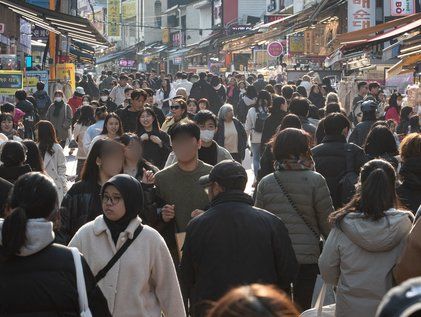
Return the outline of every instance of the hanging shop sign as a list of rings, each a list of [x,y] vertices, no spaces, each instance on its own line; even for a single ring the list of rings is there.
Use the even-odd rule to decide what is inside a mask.
[[[213,18],[214,26],[217,26],[222,24],[222,9],[223,11],[222,4],[222,0],[214,0],[213,5]]]
[[[289,53],[294,54],[299,53],[303,53],[305,48],[304,33],[302,32],[300,32],[289,36]]]
[[[0,23],[0,34],[3,34],[5,31],[5,24],[4,23]]]
[[[23,75],[22,71],[6,70],[0,70],[0,94],[10,95],[14,95],[17,90],[19,90],[23,89]]]
[[[375,0],[348,0],[348,32],[350,32],[368,28],[375,25],[376,11],[376,4]]]
[[[403,16],[410,15],[415,13],[415,0],[391,0],[391,16]]]
[[[135,67],[136,61],[134,60],[121,59],[120,61],[119,59],[119,66],[122,67]]]
[[[126,1],[122,1],[121,5],[122,13],[123,20],[133,18],[136,16],[136,1],[134,0],[124,0]]]
[[[61,64],[56,64],[56,79],[60,79],[63,84],[70,84],[72,91],[74,91],[76,87],[75,74],[75,64],[69,63],[65,63]]]
[[[45,91],[48,91],[48,89],[49,71],[45,70],[46,71],[28,71],[25,73],[24,80],[24,90],[29,93],[31,94],[37,91],[36,84],[41,81],[45,84]]]
[[[231,25],[227,30],[227,34],[229,35],[243,32],[252,30],[253,28],[253,26],[251,25]]]
[[[108,0],[107,5],[108,27],[108,36],[112,36],[119,37],[120,35],[120,13],[121,5],[120,0]]]
[[[267,52],[269,56],[273,57],[277,57],[283,54],[284,50],[283,46],[280,42],[276,41],[275,42],[271,42],[267,47]]]

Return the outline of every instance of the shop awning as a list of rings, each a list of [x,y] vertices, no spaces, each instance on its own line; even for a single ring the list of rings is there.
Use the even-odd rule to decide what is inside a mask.
[[[108,47],[110,44],[104,36],[96,30],[89,20],[78,16],[74,16],[51,10],[29,4],[21,0],[0,0],[0,5],[3,5],[10,10],[14,12],[29,22],[49,31],[58,34],[62,34],[76,40],[82,41],[87,44]]]
[[[123,50],[111,53],[107,55],[97,58],[96,63],[97,65],[109,62],[119,58],[122,58],[128,55],[135,54],[136,54],[137,50],[137,46],[133,46]]]

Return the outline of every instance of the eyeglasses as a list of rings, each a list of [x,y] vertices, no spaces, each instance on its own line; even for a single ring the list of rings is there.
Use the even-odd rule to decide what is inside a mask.
[[[113,197],[106,194],[105,194],[101,197],[103,205],[104,204],[107,204],[109,201],[113,206],[118,204],[120,202],[121,198],[122,197],[117,196]]]
[[[182,107],[179,105],[171,105],[170,108],[172,110],[178,110]]]

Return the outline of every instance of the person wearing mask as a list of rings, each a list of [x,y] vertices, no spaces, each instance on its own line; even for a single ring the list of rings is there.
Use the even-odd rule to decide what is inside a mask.
[[[104,124],[105,119],[108,114],[105,106],[103,106],[95,109],[95,120],[96,122],[88,127],[84,135],[82,140],[84,152],[88,153],[89,148],[92,141],[97,135],[101,134],[102,130],[103,130]]]
[[[308,134],[302,130],[287,128],[278,134],[273,144],[273,152],[275,160],[275,172],[263,178],[258,185],[255,205],[272,213],[281,218],[288,230],[299,265],[299,272],[294,284],[294,298],[299,307],[304,310],[310,308],[312,296],[318,272],[317,262],[320,255],[320,238],[326,239],[330,230],[328,222],[328,217],[334,210],[326,181],[321,175],[314,171],[314,163],[311,156]]]
[[[400,156],[402,161],[402,165],[399,171],[399,174],[401,182],[398,186],[397,191],[399,198],[404,205],[415,214],[421,205],[421,133],[412,133],[405,137],[400,146]]]
[[[251,85],[247,86],[247,87],[245,92],[240,99],[237,106],[235,107],[234,108],[234,113],[236,117],[241,123],[245,124],[247,115],[250,108],[254,106],[256,104],[258,93],[257,95],[257,91],[255,87]]]
[[[142,224],[142,219],[138,216],[142,211],[144,202],[142,186],[136,179],[128,175],[116,175],[107,181],[101,188],[101,214],[78,231],[71,241],[69,245],[78,248],[80,252],[86,255],[86,260],[94,274],[98,274],[122,247],[126,243],[132,239],[132,245],[120,256],[120,260],[112,266],[98,283],[107,300],[109,309],[114,317],[133,316],[137,315],[144,316],[167,316],[182,317],[186,316],[184,309],[180,288],[177,279],[176,271],[169,252],[164,240],[157,231],[146,225]]]
[[[23,136],[23,127],[22,125],[20,130],[18,127],[18,130],[14,129],[13,118],[12,114],[8,113],[1,113],[0,116],[0,133],[4,134],[9,140],[20,141],[22,140],[21,136]]]
[[[309,101],[319,109],[323,108],[325,105],[325,98],[324,98],[319,86],[320,85],[314,84],[311,88],[309,95]]]
[[[213,76],[210,82],[211,87],[212,87],[210,92],[209,95],[210,110],[215,114],[217,114],[220,108],[223,104],[225,104],[227,96],[226,95],[226,90],[224,86],[222,85],[221,80],[218,76]]]
[[[182,123],[187,122],[189,121],[187,109],[187,104],[185,100],[180,98],[176,97],[173,101],[172,105],[170,107],[170,111],[172,115],[171,117],[167,117],[161,128],[162,131],[168,133],[172,126],[173,126],[178,123]]]
[[[110,97],[114,103],[118,105],[122,105],[126,99],[125,90],[127,88],[131,88],[131,87],[128,83],[129,79],[127,75],[123,74],[122,73],[119,77],[119,81],[118,85],[111,89]]]
[[[82,106],[80,110],[80,116],[76,123],[74,127],[73,134],[73,138],[77,143],[78,147],[77,156],[77,166],[76,170],[77,180],[79,180],[82,168],[87,156],[83,146],[83,142],[84,136],[89,126],[95,123],[94,110],[91,106]]]
[[[245,152],[247,145],[247,134],[244,127],[238,119],[234,117],[234,107],[229,104],[224,104],[220,109],[218,115],[218,128],[215,134],[214,139],[220,146],[228,150],[233,159],[240,163],[244,160],[245,156]]]
[[[44,169],[47,175],[51,177],[56,185],[58,196],[58,202],[61,203],[67,190],[66,165],[66,159],[62,147],[58,143],[55,130],[53,126],[49,121],[40,120],[35,127],[37,134],[37,142],[44,164]]]
[[[27,94],[25,90],[17,90],[15,93],[15,99],[16,103],[15,107],[20,110],[24,112],[23,120],[23,124],[25,128],[24,137],[26,138],[33,139],[33,128],[35,124],[35,108],[33,104],[28,100],[27,99]]]
[[[71,249],[53,243],[54,239],[53,224],[50,219],[54,218],[57,208],[57,194],[55,186],[50,178],[40,173],[33,172],[23,176],[16,182],[9,199],[8,216],[0,221],[2,258],[0,262],[0,278],[2,282],[0,308],[3,315],[12,316],[24,315],[55,316],[61,315],[72,316],[80,316],[80,308],[78,302],[78,290],[75,273],[75,266]],[[94,277],[84,258],[81,254],[82,265],[88,299],[89,307],[93,317],[111,317],[104,295],[94,281]]]
[[[62,91],[56,91],[54,94],[54,102],[49,108],[46,115],[46,120],[50,121],[54,127],[56,132],[57,137],[62,148],[65,148],[66,141],[69,136],[69,130],[71,126],[73,115],[72,110],[70,106],[64,102],[64,96]]]
[[[68,101],[68,103],[72,110],[72,113],[75,114],[79,107],[82,106],[83,100],[83,96],[85,95],[85,91],[83,87],[76,87],[76,89],[73,95]]]
[[[190,98],[193,98],[197,100],[204,99],[209,99],[209,95],[211,91],[212,88],[206,79],[206,75],[207,76],[205,72],[201,72],[200,74],[199,72],[199,80],[193,84],[190,93]]]
[[[236,77],[231,77],[229,80],[227,87],[227,103],[233,105],[237,105],[239,101],[239,99],[240,89],[239,91],[237,80],[234,78]]]
[[[389,101],[389,105],[386,110],[385,115],[385,120],[389,120],[390,119],[394,121],[397,126],[400,122],[400,112],[403,98],[401,94],[397,93],[394,93],[390,96]]]
[[[26,149],[24,145],[20,142],[16,141],[8,141],[2,145],[1,156],[0,158],[3,165],[0,166],[0,177],[13,184],[20,176],[25,174],[31,172],[31,167],[26,163]]]
[[[370,100],[365,100],[361,105],[361,110],[363,114],[362,117],[362,122],[358,123],[358,124],[354,129],[349,137],[349,142],[357,145],[361,147],[365,144],[368,135],[370,131],[372,126],[376,121],[376,113],[378,106],[376,101]]]
[[[164,237],[170,250],[175,263],[179,264],[179,249],[182,246],[177,244],[175,233],[184,233],[188,223],[198,210],[204,210],[209,203],[206,193],[197,183],[201,176],[209,174],[212,166],[204,163],[198,159],[198,151],[201,145],[200,138],[200,129],[194,122],[185,122],[187,123],[176,124],[169,132],[174,152],[178,162],[159,172],[155,176],[155,184],[157,188],[157,196],[162,200],[163,206],[160,213],[161,219],[159,230]]]
[[[105,117],[103,129],[100,134],[93,139],[92,140],[89,147],[88,152],[89,153],[91,149],[96,142],[101,139],[108,139],[113,140],[122,135],[123,133],[122,123],[119,117],[119,116],[114,113],[110,113]]]
[[[253,157],[253,168],[254,174],[256,177],[259,169],[261,152],[261,139],[265,121],[268,116],[268,110],[272,104],[272,97],[268,91],[261,90],[258,95],[257,100],[255,105],[248,110],[245,126],[246,133],[250,139],[251,146],[251,150]]]
[[[282,317],[286,316],[291,317],[299,317],[300,313],[294,304],[284,292],[280,292],[276,287],[257,284],[253,284],[251,285],[238,287],[231,290],[216,302],[214,306],[210,309],[206,317],[234,317],[243,316],[264,317],[268,314],[265,312],[270,312],[273,317]]]
[[[376,125],[378,126],[373,126],[368,135],[364,146],[364,150],[367,157],[367,161],[377,158],[381,158],[388,162],[397,170],[399,165],[399,161],[396,157],[399,153],[397,144],[393,134],[390,129],[386,126],[380,125]]]
[[[357,83],[357,85],[358,93],[356,97],[354,97],[352,104],[351,116],[352,122],[355,127],[362,120],[362,116],[361,105],[367,95],[368,91],[368,83],[364,81]]]
[[[118,106],[112,101],[109,95],[111,95],[110,94],[109,90],[103,89],[105,90],[101,90],[100,95],[99,104],[100,106],[104,106],[106,107],[108,112],[113,112],[117,111]]]
[[[171,102],[171,101],[175,96],[175,90],[172,89],[171,86],[169,79],[164,79],[162,82],[161,86],[157,91],[155,97],[155,99],[159,108],[163,111],[164,115],[166,115],[169,113],[169,109]]]
[[[280,219],[266,211],[253,207],[253,198],[244,193],[247,182],[247,173],[240,163],[230,160],[225,160],[213,167],[209,174],[201,177],[199,183],[207,189],[210,202],[210,207],[205,213],[191,221],[187,227],[185,240],[179,274],[185,303],[190,302],[190,312],[195,316],[203,316],[208,302],[217,300],[233,287],[259,282],[274,285],[287,291],[297,272],[297,262],[286,227]]]
[[[123,109],[118,109],[117,114],[120,118],[122,122],[124,132],[136,132],[137,126],[137,120],[139,113],[143,110],[148,96],[146,92],[142,89],[132,90],[131,97],[131,105]]]
[[[290,113],[297,115],[300,119],[302,125],[302,129],[308,133],[311,136],[312,144],[315,142],[316,130],[317,128],[310,122],[308,118],[310,107],[310,105],[308,99],[303,97],[299,97],[297,98],[293,98],[291,101],[289,108]]]
[[[203,162],[212,166],[213,166],[222,161],[228,159],[233,159],[227,149],[217,144],[214,140],[214,136],[218,129],[216,116],[211,112],[207,110],[203,110],[196,114],[194,118],[194,122],[199,126],[200,130],[200,134],[201,146],[198,152],[198,158]],[[177,157],[175,155],[173,151],[169,156],[165,166],[167,167],[172,165],[177,161]]]
[[[253,85],[256,89],[257,94],[258,93],[265,88],[268,83],[265,80],[263,75],[261,74],[260,73],[257,77],[257,79],[253,84]]]
[[[57,233],[57,242],[67,245],[76,232],[86,223],[95,219],[101,212],[100,192],[101,186],[105,183],[112,177],[122,172],[124,160],[123,145],[112,140],[98,140],[92,148],[87,158],[81,174],[81,180],[73,185],[66,194],[61,205],[63,207],[60,212],[61,225]]]
[[[283,119],[287,114],[287,103],[284,97],[280,96],[273,97],[272,106],[268,108],[269,115],[265,122],[264,127],[262,132],[261,145],[261,149],[264,149],[266,145],[274,135],[277,129],[280,125]]]
[[[360,170],[366,161],[364,150],[358,146],[352,143],[348,144],[346,138],[351,127],[350,121],[341,113],[331,113],[324,120],[324,127],[325,135],[321,143],[311,150],[315,165],[315,170],[323,176],[326,180],[335,209],[342,207],[344,203],[350,202],[348,194],[343,198],[346,190],[343,186],[343,181],[346,174],[350,172],[354,173],[355,179],[359,174]]]
[[[37,91],[33,93],[33,97],[35,98],[37,111],[41,119],[44,119],[47,111],[52,102],[48,94],[44,89],[45,89],[45,83],[44,83],[40,81],[40,82],[37,83]]]
[[[337,286],[336,307],[336,316],[350,317],[361,316],[374,316],[382,298],[393,285],[392,271],[402,251],[408,234],[411,229],[413,217],[411,213],[397,209],[398,201],[395,189],[396,176],[394,168],[384,160],[372,160],[363,166],[357,191],[351,202],[331,215],[329,220],[333,228],[326,241],[319,262],[320,272],[325,283]]]
[[[142,142],[143,152],[143,157],[154,165],[161,169],[165,166],[165,163],[171,150],[171,146],[169,137],[167,133],[163,132],[160,128],[160,126],[155,114],[152,109],[146,107],[139,113],[138,120],[137,134]]]

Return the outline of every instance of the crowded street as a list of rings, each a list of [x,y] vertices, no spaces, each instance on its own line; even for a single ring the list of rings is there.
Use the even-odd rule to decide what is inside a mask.
[[[0,0],[0,317],[421,317],[421,84],[421,0]]]

